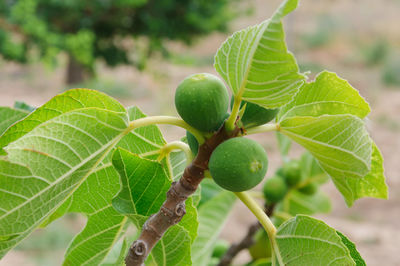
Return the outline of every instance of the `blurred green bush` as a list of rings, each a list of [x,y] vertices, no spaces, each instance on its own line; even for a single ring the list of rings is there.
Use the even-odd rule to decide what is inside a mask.
[[[0,54],[4,59],[25,63],[31,58],[38,58],[53,66],[57,61],[57,55],[61,52],[66,52],[69,56],[67,83],[78,83],[95,71],[94,64],[96,59],[103,59],[109,67],[121,64],[129,64],[143,69],[145,59],[155,50],[166,51],[162,40],[179,40],[189,44],[194,37],[216,31],[222,31],[226,30],[228,22],[237,15],[231,7],[232,1],[226,0],[216,0],[212,1],[200,0],[67,0],[9,0],[0,2]],[[144,35],[147,43],[138,48],[135,44],[134,40]],[[141,55],[133,55],[135,52]]]

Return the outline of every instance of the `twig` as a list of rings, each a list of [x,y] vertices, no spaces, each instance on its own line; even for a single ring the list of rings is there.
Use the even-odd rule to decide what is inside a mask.
[[[165,201],[158,212],[150,217],[143,226],[142,231],[139,237],[131,246],[125,259],[126,266],[137,266],[144,265],[144,262],[152,249],[161,238],[167,229],[180,221],[185,213],[185,202],[188,197],[193,194],[204,177],[204,173],[208,168],[208,162],[212,152],[222,142],[239,134],[239,128],[235,127],[235,129],[228,134],[223,126],[199,147],[198,153],[191,164],[185,168],[183,175],[179,181],[172,183],[171,187],[167,193],[167,197]]]
[[[256,223],[252,224],[249,228],[247,233],[243,239],[238,243],[236,244],[232,244],[225,254],[224,254],[219,263],[217,266],[226,266],[230,265],[239,252],[250,247],[254,244],[255,244],[254,237],[255,233],[262,227],[260,223],[257,221]],[[265,212],[268,216],[272,215],[274,210],[275,204],[265,205]]]

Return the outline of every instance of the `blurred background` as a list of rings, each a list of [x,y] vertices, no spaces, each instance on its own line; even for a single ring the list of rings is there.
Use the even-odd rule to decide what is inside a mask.
[[[102,91],[116,98],[127,106],[136,105],[149,115],[176,115],[173,103],[175,89],[179,82],[188,75],[199,72],[216,73],[212,66],[214,54],[223,41],[234,31],[260,22],[269,17],[279,4],[280,0],[189,0],[185,1],[173,0],[68,0],[0,0],[0,105],[12,106],[15,101],[22,101],[35,106],[40,106],[55,95],[71,88],[85,87]],[[342,232],[355,242],[361,254],[369,265],[399,266],[400,220],[400,102],[400,0],[302,0],[298,9],[287,17],[284,24],[289,48],[295,55],[302,71],[310,71],[310,80],[323,68],[335,72],[341,77],[348,80],[370,102],[372,109],[368,124],[372,136],[382,151],[389,192],[389,200],[367,199],[358,200],[352,208],[347,208],[341,196],[331,184],[323,188],[333,198],[333,210],[331,214],[318,216],[328,224]],[[51,224],[46,230],[38,230],[0,261],[0,265],[60,265],[65,250],[74,235],[85,226],[85,218],[78,215],[69,215]],[[256,220],[238,203],[221,236],[232,243],[238,241],[246,234],[247,226]],[[282,163],[273,133],[254,137],[263,144],[269,154],[271,174]],[[165,132],[168,141],[184,135],[182,130],[170,127]],[[235,261],[239,265],[248,258],[248,253],[242,252]],[[292,151],[292,156],[296,158],[303,150],[296,145]]]

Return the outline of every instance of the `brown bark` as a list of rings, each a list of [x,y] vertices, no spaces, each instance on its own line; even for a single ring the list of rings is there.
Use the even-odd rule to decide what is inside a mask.
[[[80,63],[71,55],[68,55],[68,63],[66,77],[66,83],[69,85],[77,84],[81,83],[89,78],[91,75],[90,71],[86,68]]]
[[[180,221],[185,213],[185,202],[188,197],[193,194],[204,177],[204,171],[208,169],[208,162],[212,152],[219,144],[228,139],[237,136],[240,130],[236,127],[233,131],[228,134],[222,126],[212,137],[207,140],[204,144],[200,145],[198,153],[190,165],[186,167],[182,176],[179,181],[172,183],[171,187],[167,193],[167,197],[160,209],[159,212],[153,215],[145,222],[138,240],[134,241],[129,250],[125,260],[126,266],[144,265],[144,262],[152,249],[161,238],[167,229]]]

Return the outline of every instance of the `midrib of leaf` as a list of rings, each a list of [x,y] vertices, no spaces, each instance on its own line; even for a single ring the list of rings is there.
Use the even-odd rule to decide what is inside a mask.
[[[250,58],[246,60],[250,61],[246,63],[246,70],[243,77],[242,78],[241,84],[237,94],[237,99],[241,99],[246,87],[248,75],[251,68],[252,63],[254,59],[254,55],[256,50],[257,49],[259,44],[262,37],[262,33],[261,35],[259,29],[256,33],[256,38],[254,42],[257,45],[252,44],[251,47],[248,57]],[[264,32],[271,20],[266,20],[268,21],[264,22],[261,28],[262,32]],[[243,42],[242,42],[238,50],[239,50],[239,52]],[[238,79],[239,75],[236,75],[236,80]],[[239,55],[237,58],[237,65],[238,63]],[[250,32],[252,31],[248,31],[248,33]],[[227,60],[228,64],[229,60]]]

